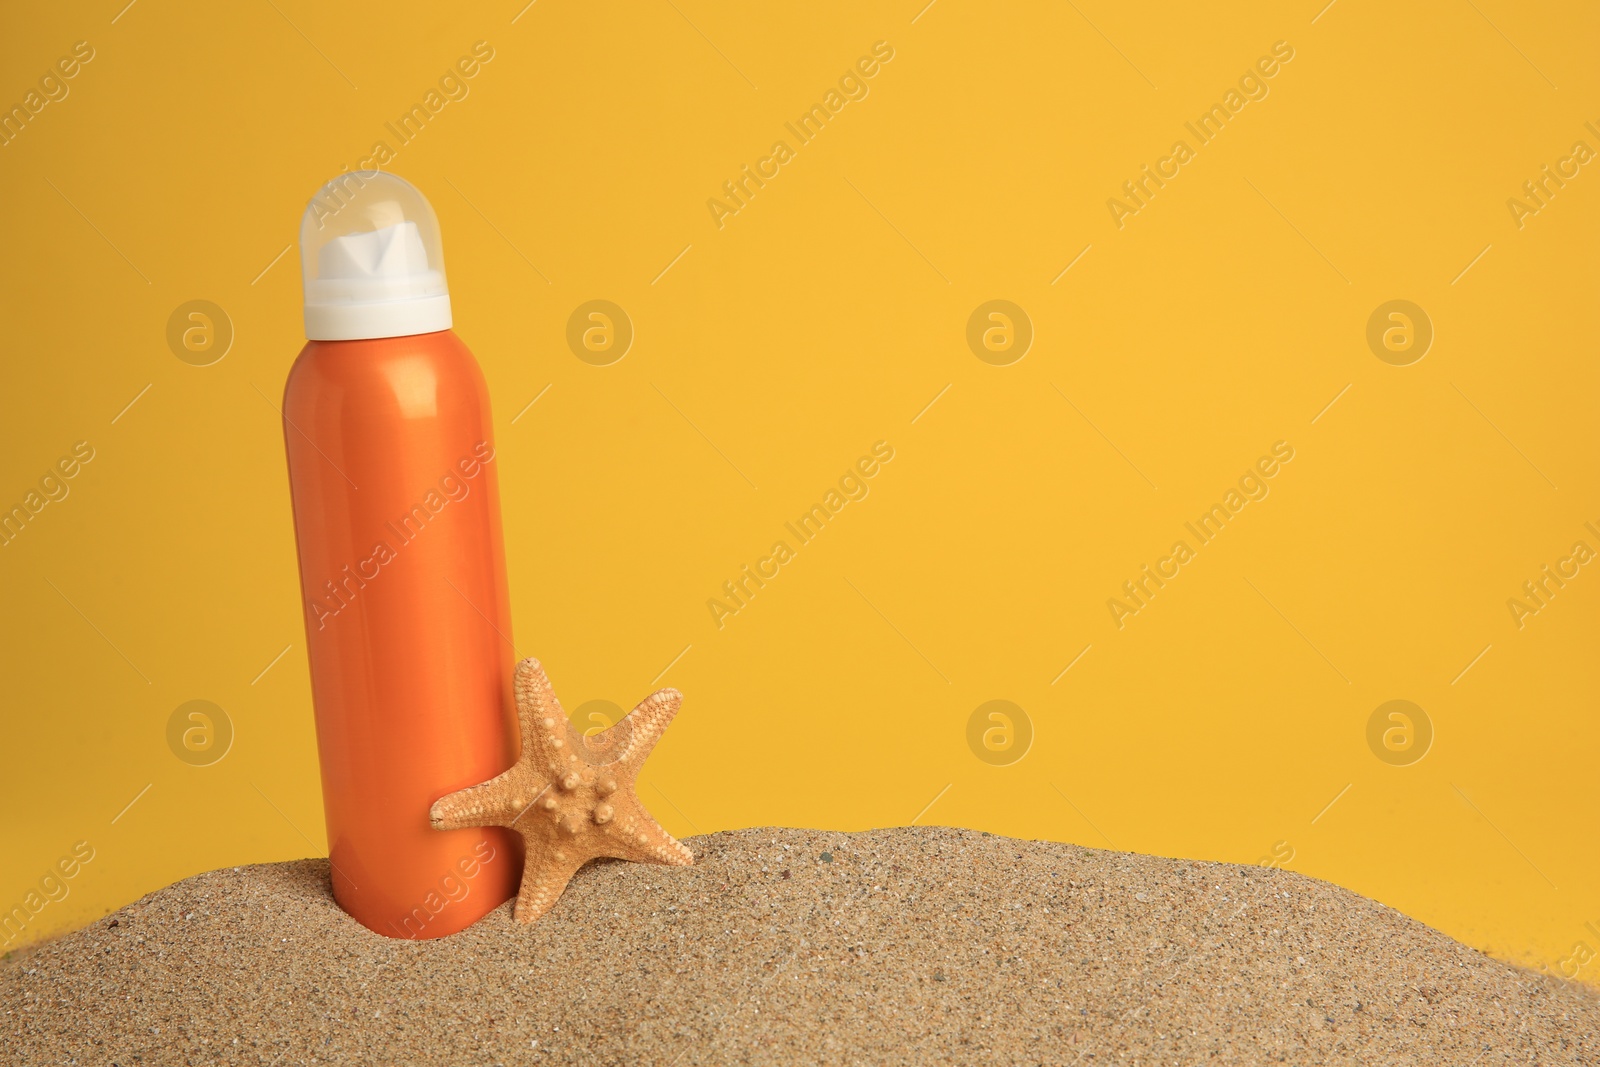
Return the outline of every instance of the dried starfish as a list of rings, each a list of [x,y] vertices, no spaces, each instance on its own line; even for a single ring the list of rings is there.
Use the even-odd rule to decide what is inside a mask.
[[[529,657],[516,666],[514,689],[521,732],[521,755],[510,769],[490,781],[446,795],[431,806],[431,826],[443,830],[492,825],[516,829],[526,844],[524,872],[514,915],[519,923],[532,923],[551,908],[575,872],[592,858],[611,857],[663,865],[693,865],[693,853],[672,837],[648,813],[634,791],[639,768],[681,705],[682,695],[675,689],[661,689],[644,700],[619,722],[589,737],[572,728],[539,661]]]

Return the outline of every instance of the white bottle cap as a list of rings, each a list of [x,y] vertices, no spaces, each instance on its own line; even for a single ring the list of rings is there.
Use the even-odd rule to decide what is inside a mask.
[[[447,330],[453,325],[437,218],[424,196],[406,180],[379,170],[347,172],[323,186],[307,206],[300,233],[305,301],[304,305],[306,336],[314,340],[341,340],[403,336]]]

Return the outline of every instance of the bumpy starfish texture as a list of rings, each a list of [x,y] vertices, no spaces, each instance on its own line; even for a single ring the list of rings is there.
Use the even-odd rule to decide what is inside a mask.
[[[517,922],[531,923],[549,911],[575,872],[592,858],[609,857],[663,865],[693,865],[693,854],[664,830],[645,809],[634,791],[638,770],[682,703],[679,691],[665,688],[646,698],[616,724],[589,737],[572,728],[539,662],[531,657],[518,663],[514,686],[521,736],[521,756],[510,769],[490,781],[443,796],[429,810],[432,827],[443,830],[492,825],[515,829],[526,844],[524,873],[514,915]]]

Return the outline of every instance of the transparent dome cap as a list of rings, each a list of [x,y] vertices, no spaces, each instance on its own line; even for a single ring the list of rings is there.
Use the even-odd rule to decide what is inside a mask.
[[[452,322],[439,227],[431,205],[413,185],[398,176],[374,170],[346,172],[323,186],[307,205],[300,236],[305,302],[305,326],[308,339],[339,340],[413,335],[450,329]]]

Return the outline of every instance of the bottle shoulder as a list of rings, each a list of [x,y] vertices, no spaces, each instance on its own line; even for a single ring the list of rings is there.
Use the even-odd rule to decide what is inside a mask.
[[[288,374],[284,396],[286,413],[314,403],[320,406],[334,398],[343,403],[398,405],[402,412],[415,416],[442,403],[454,406],[464,402],[487,405],[487,385],[475,357],[455,333],[449,330],[411,336],[340,341],[311,340],[300,352]]]
[[[395,337],[348,340],[309,340],[298,354],[290,375],[307,371],[324,374],[357,376],[363,374],[382,373],[385,366],[397,362],[425,362],[445,371],[477,370],[477,360],[461,339],[451,330]]]

